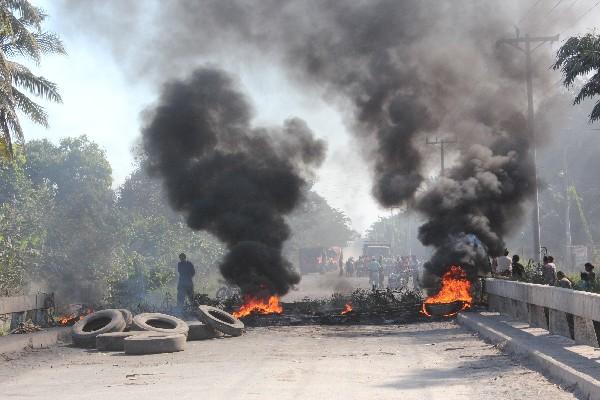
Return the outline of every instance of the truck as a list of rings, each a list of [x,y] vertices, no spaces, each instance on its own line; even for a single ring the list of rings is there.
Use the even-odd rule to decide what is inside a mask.
[[[391,258],[391,244],[386,242],[369,241],[365,241],[363,244],[362,256],[373,257],[378,259],[382,256],[385,260]]]

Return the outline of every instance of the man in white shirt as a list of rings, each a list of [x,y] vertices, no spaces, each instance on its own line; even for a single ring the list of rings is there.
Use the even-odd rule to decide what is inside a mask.
[[[505,249],[504,256],[499,257],[497,260],[497,267],[496,272],[498,275],[507,276],[511,276],[512,272],[512,260],[509,256],[509,251]]]

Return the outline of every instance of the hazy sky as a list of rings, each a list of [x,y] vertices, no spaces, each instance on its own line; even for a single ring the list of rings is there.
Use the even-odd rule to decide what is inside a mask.
[[[66,24],[51,0],[32,0],[33,3],[45,9],[50,16],[45,28],[60,34],[69,54],[65,57],[51,56],[44,59],[36,71],[58,84],[64,104],[47,104],[51,127],[47,129],[23,121],[27,140],[45,137],[57,143],[63,137],[85,134],[103,147],[112,166],[115,185],[119,185],[132,170],[131,148],[139,136],[139,113],[157,97],[157,88],[147,81],[126,75],[118,65],[106,41],[92,40],[92,36],[79,34],[72,21]],[[314,187],[331,205],[344,211],[349,215],[356,230],[363,231],[380,216],[389,215],[390,211],[379,208],[370,195],[371,185],[369,171],[358,153],[361,149],[353,143],[344,126],[339,112],[316,95],[312,95],[296,86],[277,69],[265,63],[259,64],[250,62],[243,65],[226,65],[227,69],[239,76],[255,107],[257,124],[279,124],[288,117],[295,116],[305,119],[313,131],[328,142],[328,157],[320,172]],[[597,0],[565,0],[563,7],[574,6],[583,15],[589,9],[593,9],[574,26],[577,32],[587,32],[598,18]],[[558,0],[542,0],[536,7],[548,13]]]

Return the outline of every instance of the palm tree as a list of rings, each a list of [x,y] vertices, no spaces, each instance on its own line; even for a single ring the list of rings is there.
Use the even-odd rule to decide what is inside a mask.
[[[25,92],[56,102],[62,101],[55,84],[41,76],[37,76],[24,65],[10,59],[17,57],[22,59],[34,61],[37,66],[43,55],[52,53],[65,54],[65,50],[61,41],[55,34],[43,31],[41,25],[47,16],[44,11],[30,4],[29,0],[0,0],[0,155],[12,157],[14,139],[22,143],[24,136],[17,114],[17,110],[23,113],[33,121],[46,127],[48,123],[47,115],[43,107],[31,100]]]
[[[587,98],[592,98],[597,95],[600,95],[600,35],[595,35],[590,33],[580,37],[572,37],[567,40],[563,46],[558,50],[556,63],[552,66],[554,70],[560,69],[564,76],[564,85],[568,87],[572,86],[578,76],[585,77],[590,74],[592,75],[583,86],[575,98],[574,104],[578,104]],[[600,100],[595,105],[590,116],[590,122],[600,120]]]

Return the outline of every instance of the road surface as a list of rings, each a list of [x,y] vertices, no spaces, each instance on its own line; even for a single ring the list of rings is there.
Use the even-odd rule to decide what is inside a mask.
[[[121,353],[106,353],[63,346],[24,354],[14,359],[0,359],[0,399],[58,399],[63,400],[100,399],[104,400],[199,399],[275,399],[279,400],[320,399],[401,399],[405,400],[464,399],[574,399],[573,395],[560,389],[540,375],[517,363],[452,322],[430,322],[403,326],[297,327],[260,328],[251,329],[242,337],[189,342],[186,351],[180,353],[142,356],[127,356]]]
[[[357,288],[366,289],[370,289],[369,281],[369,277],[340,277],[337,271],[333,271],[325,274],[314,273],[302,276],[300,283],[282,299],[285,302],[290,302],[302,300],[305,296],[314,299],[328,297],[335,293],[349,294]],[[408,286],[412,288],[412,279]],[[387,276],[384,283],[387,287]]]

